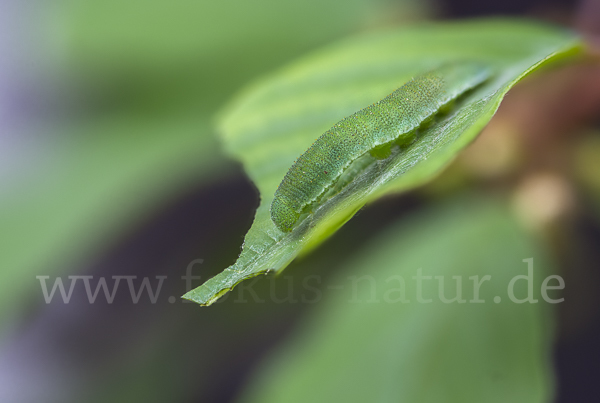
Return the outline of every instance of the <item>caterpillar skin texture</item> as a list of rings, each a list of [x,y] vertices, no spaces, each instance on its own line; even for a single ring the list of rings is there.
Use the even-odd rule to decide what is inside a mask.
[[[438,112],[467,91],[476,87],[489,78],[489,70],[477,63],[462,63],[443,66],[414,78],[380,101],[365,108],[341,120],[319,137],[295,162],[288,171],[275,193],[271,206],[271,217],[276,226],[283,232],[290,232],[307,206],[319,199],[353,161],[377,147],[394,141],[400,143],[409,141],[415,134],[416,129],[425,122],[432,119]],[[388,154],[379,157],[384,159]]]

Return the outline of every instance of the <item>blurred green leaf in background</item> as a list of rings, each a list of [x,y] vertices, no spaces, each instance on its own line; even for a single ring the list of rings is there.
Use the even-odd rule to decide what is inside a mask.
[[[469,197],[427,209],[407,220],[401,220],[372,239],[353,259],[348,269],[334,279],[313,314],[290,341],[279,348],[250,386],[242,402],[365,402],[551,402],[553,376],[550,368],[553,328],[546,303],[514,303],[507,295],[512,278],[528,274],[527,258],[533,258],[532,297],[540,301],[540,286],[545,277],[553,273],[548,254],[517,222],[505,204]],[[527,296],[528,281],[522,279],[514,284],[514,296],[522,300]],[[475,291],[474,282],[482,285]]]

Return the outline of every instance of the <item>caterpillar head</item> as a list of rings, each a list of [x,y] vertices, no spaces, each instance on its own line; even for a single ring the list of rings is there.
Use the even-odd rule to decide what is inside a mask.
[[[290,206],[285,197],[276,196],[273,201],[271,205],[271,219],[280,230],[284,232],[291,232],[294,225],[301,215],[298,213]]]

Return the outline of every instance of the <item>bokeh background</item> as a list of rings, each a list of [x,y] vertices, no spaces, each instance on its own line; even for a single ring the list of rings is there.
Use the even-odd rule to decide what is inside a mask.
[[[207,309],[178,299],[187,289],[182,277],[192,262],[195,287],[235,261],[259,197],[240,166],[223,154],[213,124],[215,115],[244,85],[310,51],[347,35],[423,21],[495,15],[516,15],[556,23],[582,32],[593,54],[600,37],[600,7],[596,1],[542,0],[479,1],[471,0],[312,0],[285,2],[272,0],[212,2],[188,0],[107,0],[73,1],[1,0],[0,5],[0,402],[235,402],[264,360],[302,327],[302,322],[320,307],[316,304],[261,302],[236,303],[234,296]],[[305,277],[318,274],[324,284],[347,271],[350,251],[357,250],[388,226],[462,195],[502,196],[512,200],[515,215],[552,253],[552,259],[566,280],[565,303],[558,306],[553,360],[558,402],[591,402],[600,398],[600,316],[598,291],[600,284],[600,68],[593,58],[530,78],[511,91],[494,120],[478,140],[439,178],[418,192],[377,202],[377,208],[366,208],[319,250],[290,266],[282,277],[263,277],[254,285],[257,296],[288,291],[287,275],[298,288]],[[75,288],[69,303],[44,301],[37,276],[68,279],[68,275],[166,277],[156,304],[144,298],[134,305],[127,287],[121,286],[112,304],[100,298],[91,305],[83,288]]]

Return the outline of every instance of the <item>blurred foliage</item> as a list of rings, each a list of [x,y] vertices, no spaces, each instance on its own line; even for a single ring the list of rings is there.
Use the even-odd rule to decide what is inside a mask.
[[[72,62],[86,77],[93,77],[92,87],[118,103],[132,101],[138,106],[158,106],[162,108],[193,104],[212,110],[229,97],[231,93],[250,78],[315,46],[356,30],[380,25],[392,16],[398,21],[413,19],[428,14],[427,3],[411,0],[396,2],[388,0],[349,0],[345,2],[312,0],[300,2],[284,2],[273,0],[214,2],[187,0],[164,1],[160,0],[138,1],[70,1],[62,1],[63,10],[57,15],[56,28],[65,39]]]
[[[252,227],[246,236],[242,253],[235,264],[184,297],[202,304],[210,304],[241,281],[271,270],[280,271],[302,250],[313,248],[333,233],[365,204],[391,192],[405,191],[420,186],[432,178],[475,138],[494,114],[507,91],[525,75],[543,65],[578,52],[581,46],[578,39],[569,32],[532,22],[493,19],[476,21],[432,24],[352,38],[303,58],[270,78],[257,83],[245,91],[223,115],[221,126],[227,149],[240,160],[261,193],[261,202]],[[312,208],[312,213],[295,227],[291,233],[285,234],[276,228],[270,217],[269,208],[275,190],[294,160],[323,132],[335,122],[380,99],[414,75],[450,61],[473,60],[490,67],[494,76],[472,94],[449,115],[426,130],[407,149],[367,169],[339,193]]]
[[[131,116],[121,116],[71,128],[74,132],[55,157],[58,161],[50,167],[42,165],[34,186],[3,200],[0,210],[3,234],[2,281],[12,284],[0,297],[0,320],[6,320],[3,313],[11,310],[11,305],[25,290],[30,291],[33,276],[50,273],[54,270],[63,271],[101,251],[117,231],[126,231],[126,224],[145,219],[146,212],[160,202],[168,199],[171,192],[176,192],[192,183],[221,177],[232,169],[221,161],[216,142],[212,136],[206,119],[190,116],[163,117],[154,119]]]
[[[587,196],[592,200],[596,207],[596,212],[600,218],[600,175],[597,174],[600,172],[600,132],[594,131],[584,134],[580,140],[575,143],[572,160],[574,162],[573,171],[575,177],[577,181],[582,187]]]
[[[532,297],[540,299],[540,282],[553,271],[547,252],[520,227],[507,207],[498,201],[480,200],[476,197],[465,198],[428,208],[407,220],[400,221],[371,239],[354,257],[350,267],[330,283],[323,299],[289,342],[279,347],[251,382],[241,402],[365,402],[548,402],[553,393],[550,365],[553,334],[547,303],[518,304],[508,300],[507,291],[511,279],[529,272],[523,257],[533,258]],[[473,283],[489,275],[489,279],[481,283],[479,299],[486,303],[443,303],[441,297],[451,300],[457,296],[466,301],[476,299]],[[525,278],[515,283],[514,296],[524,299],[528,292]],[[421,276],[431,276],[419,287],[414,279],[422,268]],[[457,294],[456,278],[460,279],[461,291]],[[431,303],[420,303],[418,298],[429,299]]]

